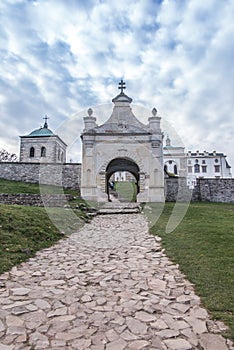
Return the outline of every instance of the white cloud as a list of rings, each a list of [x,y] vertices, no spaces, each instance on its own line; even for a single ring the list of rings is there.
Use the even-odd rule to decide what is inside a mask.
[[[54,128],[75,112],[96,104],[107,103],[118,93],[117,84],[119,79],[125,78],[128,88],[126,92],[132,97],[134,102],[151,108],[155,105],[162,116],[177,129],[186,146],[191,149],[203,148],[226,152],[234,167],[234,154],[232,149],[233,121],[232,113],[234,105],[232,91],[234,72],[233,66],[234,46],[233,40],[234,30],[233,18],[234,4],[232,0],[223,1],[215,0],[161,1],[141,0],[137,2],[131,0],[127,3],[123,0],[111,2],[107,1],[73,1],[65,2],[61,0],[35,1],[7,1],[0,5],[2,19],[0,56],[1,60],[0,77],[1,122],[5,125],[11,125],[7,134],[0,129],[0,140],[6,149],[11,137],[15,137],[15,152],[18,152],[18,134],[24,134],[37,127],[42,123],[42,116],[46,113],[51,116],[50,127]],[[83,123],[80,116],[79,123]]]

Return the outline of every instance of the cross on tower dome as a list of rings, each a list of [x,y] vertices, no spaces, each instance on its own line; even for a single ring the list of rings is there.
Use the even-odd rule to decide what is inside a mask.
[[[44,128],[48,128],[48,125],[47,120],[49,119],[46,114],[45,117],[43,119],[45,120],[44,127]]]

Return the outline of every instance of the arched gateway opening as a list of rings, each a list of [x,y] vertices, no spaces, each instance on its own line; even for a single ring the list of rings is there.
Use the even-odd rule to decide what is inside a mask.
[[[109,183],[110,185],[110,179],[113,174],[117,172],[127,172],[131,173],[134,177],[137,190],[137,195],[140,191],[140,189],[139,182],[140,178],[139,174],[140,170],[138,166],[135,162],[128,158],[124,158],[121,157],[111,160],[106,169],[106,192],[108,196],[109,201],[110,199],[110,188]]]

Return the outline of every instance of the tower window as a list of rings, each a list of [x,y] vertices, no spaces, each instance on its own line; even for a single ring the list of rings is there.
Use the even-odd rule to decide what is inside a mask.
[[[43,145],[43,147],[41,147],[41,157],[46,157],[46,149]]]
[[[35,151],[34,147],[31,147],[30,150],[30,155],[28,156],[33,157],[35,156]]]
[[[216,165],[214,166],[216,174],[218,172],[220,172],[220,166],[218,165]]]

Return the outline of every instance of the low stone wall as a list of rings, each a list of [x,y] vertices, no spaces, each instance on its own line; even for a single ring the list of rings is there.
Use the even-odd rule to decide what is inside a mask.
[[[0,162],[0,178],[17,181],[21,181],[33,183],[37,183],[53,185],[62,186],[66,188],[79,189],[81,180],[81,163],[70,163],[62,164],[48,163],[50,164],[42,163],[21,163],[15,162],[11,163],[5,162]]]
[[[202,201],[230,203],[234,203],[234,179],[199,179],[198,178],[196,187],[194,188],[192,200],[195,201]]]
[[[234,203],[234,179],[197,179],[197,184],[193,191],[189,189],[186,184],[186,178],[165,178],[165,199],[167,202],[186,201],[201,201],[230,203]]]
[[[65,205],[67,205],[69,200],[73,197],[70,195],[53,194],[53,195],[46,194],[40,195],[42,194],[0,194],[0,204],[17,205],[36,206],[41,207],[45,206],[52,207],[62,207]]]

